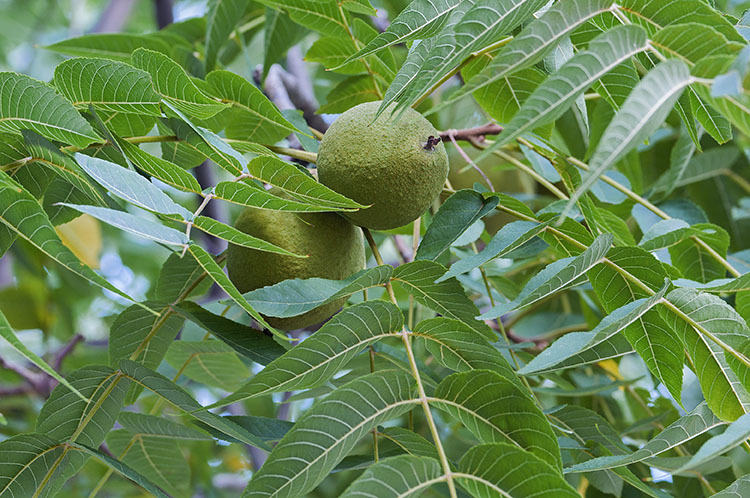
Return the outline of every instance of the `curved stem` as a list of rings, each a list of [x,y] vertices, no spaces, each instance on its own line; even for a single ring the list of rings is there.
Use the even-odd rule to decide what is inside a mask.
[[[510,155],[500,150],[494,150],[492,154],[512,164],[518,169],[530,176],[553,194],[560,199],[567,200],[568,196],[554,185],[539,174],[532,168]],[[476,139],[477,137],[482,135],[471,135],[467,133],[466,138],[475,148],[483,150],[488,146]],[[471,129],[462,131],[471,132]],[[476,129],[481,129],[482,127]]]
[[[496,150],[491,153],[497,156],[512,164],[517,168],[530,176],[558,198],[566,201],[569,197],[553,184],[535,171],[535,170],[512,156],[500,150]]]
[[[635,202],[643,206],[661,218],[666,220],[671,218],[668,214],[656,206],[646,199],[614,180],[605,175],[601,175],[599,178],[605,183],[606,183],[622,193]],[[591,169],[588,164],[571,156],[564,159],[587,172]]]
[[[416,255],[420,240],[421,216],[413,221],[412,244],[412,260]],[[413,329],[416,310],[415,303],[413,295],[409,294],[408,324],[409,329]]]
[[[451,142],[465,161],[476,171],[480,174],[487,184],[491,192],[495,192],[494,186],[489,178],[479,166],[474,162],[457,142],[455,136],[455,130],[450,130],[446,133]]]

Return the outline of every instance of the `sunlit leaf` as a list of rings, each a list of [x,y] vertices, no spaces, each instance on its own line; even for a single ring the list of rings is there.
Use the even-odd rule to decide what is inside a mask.
[[[188,156],[201,158],[197,162],[199,163],[206,159],[210,159],[219,166],[227,171],[233,176],[241,175],[247,162],[246,158],[217,135],[209,130],[193,124],[179,109],[168,102],[163,102],[171,111],[182,119],[172,119],[167,122],[180,140],[179,146],[184,146],[185,148],[175,152],[178,156],[184,158]]]
[[[424,343],[426,348],[440,364],[454,371],[461,372],[472,370],[491,370],[499,374],[507,380],[512,382],[525,389],[506,359],[499,350],[469,326],[460,321],[443,317],[437,317],[420,321],[414,328],[412,336]]]
[[[692,411],[671,424],[638,450],[628,455],[606,456],[593,459],[572,466],[566,469],[566,472],[584,472],[607,469],[639,462],[654,457],[705,433],[714,428],[725,424],[711,412],[706,403],[702,403]]]
[[[251,306],[224,272],[212,255],[211,255],[201,247],[195,244],[188,246],[188,251],[201,267],[205,273],[231,297],[233,301],[239,305],[244,310],[255,320],[265,328],[281,336],[281,334],[268,324],[258,312]]]
[[[278,62],[287,50],[293,46],[302,38],[309,33],[298,24],[293,21],[282,11],[267,7],[265,10],[265,20],[263,28],[264,32],[264,54],[262,79],[265,80],[269,70],[274,63]]]
[[[494,235],[490,241],[478,254],[465,257],[455,262],[446,273],[437,280],[439,282],[458,275],[465,273],[490,261],[495,258],[501,257],[520,247],[545,229],[546,224],[526,221],[516,221],[506,225]]]
[[[587,0],[571,2],[556,2],[539,18],[530,23],[509,43],[501,51],[485,69],[466,83],[463,87],[448,99],[445,104],[459,99],[468,94],[503,78],[538,61],[566,36],[579,26],[593,17],[609,10],[613,2],[609,0]]]
[[[210,0],[207,7],[206,20],[205,53],[205,62],[206,72],[210,71],[214,68],[217,56],[219,51],[226,42],[244,13],[247,4],[241,0]]]
[[[154,88],[162,97],[167,102],[189,115],[201,119],[209,119],[229,106],[210,98],[195,85],[183,68],[167,56],[161,53],[146,49],[140,48],[133,52],[132,61],[135,66],[150,74]]]
[[[392,267],[385,265],[373,268],[362,270],[343,280],[332,280],[319,278],[299,279],[288,279],[271,286],[268,286],[248,292],[244,296],[248,303],[264,315],[283,318],[297,316],[323,305],[376,286],[381,286],[388,282],[393,272]]]
[[[487,339],[492,341],[496,340],[495,333],[483,322],[476,318],[480,311],[467,296],[457,280],[452,279],[436,282],[446,271],[443,266],[432,261],[423,260],[401,265],[394,270],[393,279],[410,292],[417,302],[448,318],[460,320]]]
[[[339,497],[344,498],[349,498],[369,496],[377,496],[381,498],[396,498],[417,496],[434,484],[445,480],[439,461],[431,458],[408,455],[403,455],[384,459],[371,466],[346,489]]]
[[[476,191],[465,189],[457,192],[449,197],[442,205],[433,218],[418,248],[415,259],[435,260],[442,254],[449,249],[450,245],[455,241],[478,220],[491,211],[497,205],[498,199],[494,197],[485,198]],[[446,280],[445,274],[441,279]]]
[[[215,95],[220,98],[222,102],[232,104],[232,110],[227,112],[228,125],[226,129],[227,137],[262,143],[272,144],[293,132],[298,131],[292,124],[288,122],[276,107],[262,92],[249,82],[240,76],[228,71],[219,70],[209,73],[206,77],[206,81],[211,85]]]
[[[666,287],[650,298],[642,298],[625,305],[609,314],[590,332],[575,332],[567,334],[556,341],[520,370],[518,374],[527,375],[564,368],[569,360],[575,361],[577,356],[591,349],[604,344],[616,334],[624,329],[657,304],[663,297]]]
[[[658,308],[662,317],[680,336],[691,359],[705,398],[713,412],[723,420],[735,420],[750,409],[750,398],[745,386],[750,386],[750,370],[747,355],[750,350],[750,331],[745,321],[729,306],[716,296],[684,288],[671,291],[666,298],[673,306]]]
[[[61,203],[62,205],[90,215],[100,220],[117,228],[154,241],[170,245],[179,246],[183,246],[187,244],[188,240],[185,234],[156,222],[121,211],[101,207]]]
[[[510,0],[503,2],[491,0],[480,0],[475,3],[462,1],[449,15],[444,28],[437,37],[419,70],[410,82],[404,96],[395,96],[401,110],[411,106],[471,54],[497,42],[532,15],[546,3],[542,0]],[[387,94],[379,112],[384,111],[392,101]]]
[[[257,250],[290,256],[303,258],[308,256],[293,253],[279,246],[270,243],[262,239],[252,236],[233,227],[220,222],[212,218],[204,216],[198,216],[193,221],[193,227],[218,238],[239,246]]]
[[[415,39],[428,38],[438,33],[448,16],[459,4],[461,0],[417,0],[412,2],[393,19],[386,30],[345,61],[344,64],[377,52],[389,46]]]
[[[102,139],[96,134],[91,126],[76,110],[72,104],[56,93],[51,86],[27,76],[9,72],[0,73],[0,131],[19,134],[22,129],[29,129],[47,138],[84,148],[93,143],[101,143]]]
[[[594,154],[589,162],[590,170],[584,177],[581,185],[568,202],[566,210],[570,209],[582,194],[587,191],[600,176],[632,148],[650,136],[661,124],[687,84],[691,81],[689,70],[683,61],[670,60],[660,64],[646,75],[630,94],[620,110],[605,131]]]
[[[291,19],[297,23],[326,35],[334,36],[345,39],[349,36],[347,32],[346,24],[343,11],[340,10],[337,5],[329,2],[320,2],[313,0],[260,0],[260,3],[287,12]]]
[[[729,425],[723,433],[713,437],[704,443],[700,448],[685,465],[675,471],[676,474],[693,468],[743,443],[750,435],[750,414],[745,414]]]
[[[712,495],[712,498],[741,498],[745,495],[750,492],[750,475],[745,475],[735,481],[723,490],[717,493]]]
[[[167,214],[178,214],[188,221],[193,215],[186,209],[176,203],[161,190],[139,174],[108,161],[78,153],[75,158],[81,168],[110,192],[133,204],[156,213]]]
[[[326,96],[326,103],[320,107],[319,112],[333,114],[342,113],[359,104],[380,100],[380,91],[373,80],[369,75],[358,75],[349,77],[334,87]]]
[[[275,156],[260,156],[250,161],[247,166],[248,172],[252,177],[277,188],[285,192],[290,196],[304,202],[319,206],[330,206],[336,209],[356,209],[366,207],[334,191],[318,182],[307,173],[303,172],[296,166],[281,160]]]
[[[472,447],[463,456],[459,464],[459,473],[455,474],[456,480],[473,496],[479,498],[488,498],[502,496],[531,496],[544,498],[563,497],[576,497],[580,496],[562,477],[555,469],[529,452],[506,443],[491,443]]]
[[[193,175],[173,162],[169,161],[162,157],[154,156],[143,150],[136,145],[115,136],[115,139],[126,157],[139,168],[163,182],[181,190],[197,193],[202,191],[201,187]]]
[[[503,442],[525,449],[555,469],[562,469],[562,463],[556,438],[548,421],[535,402],[516,385],[494,372],[486,370],[478,370],[449,375],[438,386],[429,404],[438,407],[453,418],[459,421],[483,443]]]
[[[141,114],[161,116],[159,105],[160,97],[153,89],[149,74],[124,63],[110,60],[87,58],[75,58],[64,61],[55,68],[54,85],[75,107],[87,109],[89,104],[103,111]]]
[[[611,246],[613,239],[612,234],[605,234],[599,236],[586,250],[577,257],[565,258],[549,265],[530,279],[522,291],[512,302],[498,304],[480,316],[484,319],[497,318],[510,311],[521,309],[575,283],[583,274],[602,261]]]
[[[659,48],[668,56],[681,58],[687,62],[694,63],[703,58],[714,55],[732,54],[742,48],[742,45],[736,42],[729,42],[724,35],[709,25],[694,22],[679,24],[672,24],[663,28],[657,32],[653,38],[653,45]],[[700,39],[701,43],[695,43],[695,39]]]
[[[223,406],[244,399],[274,392],[287,391],[317,387],[333,377],[367,346],[382,339],[396,336],[403,326],[403,316],[392,304],[382,301],[372,301],[358,304],[344,310],[329,321],[310,338],[290,350],[268,365],[235,393],[215,404],[211,407]]]
[[[255,473],[242,497],[259,497],[263,496],[284,497],[300,496],[312,489],[351,451],[359,440],[371,429],[406,412],[419,401],[415,399],[416,389],[413,380],[408,373],[393,371],[383,371],[361,377],[339,388],[332,394],[320,400],[296,422],[294,428],[287,433],[273,450],[261,469]]]
[[[607,31],[590,42],[587,50],[580,51],[563,64],[559,69],[543,82],[525,102],[489,150],[497,148],[524,133],[560,117],[563,113],[584,90],[609,71],[647,47],[646,32],[637,26],[621,26]]]
[[[132,52],[140,48],[161,52],[166,54],[170,53],[170,48],[167,42],[154,36],[132,34],[110,33],[95,33],[67,39],[45,47],[46,49],[72,56],[104,58],[129,63]]]
[[[608,260],[615,264],[601,264],[589,271],[589,279],[602,304],[604,312],[611,313],[618,308],[638,299],[649,297],[649,293],[633,283],[620,273],[622,269],[652,291],[658,291],[664,284],[667,274],[661,264],[651,254],[633,247],[618,247],[612,249],[607,255]],[[647,311],[621,331],[643,359],[650,370],[667,388],[675,400],[680,402],[682,389],[682,373],[684,360],[683,347],[678,335],[659,317],[657,310]]]

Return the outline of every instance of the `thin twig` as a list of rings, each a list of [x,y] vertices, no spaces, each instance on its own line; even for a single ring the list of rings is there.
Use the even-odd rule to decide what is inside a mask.
[[[75,334],[65,346],[64,346],[55,354],[53,363],[52,365],[55,370],[59,372],[63,361],[64,361],[65,357],[72,353],[78,344],[84,340],[84,337],[80,334]]]
[[[560,199],[568,199],[567,195],[559,189],[551,182],[546,179],[533,169],[517,159],[501,150],[493,150],[492,154],[514,165],[519,170],[525,173],[542,185],[553,194]],[[475,137],[469,137],[469,141],[475,147],[481,150],[485,149],[488,146],[483,141],[481,142]]]
[[[457,142],[455,136],[458,130],[448,130],[444,133],[446,133],[451,142],[465,161],[475,170],[480,174],[487,184],[491,192],[495,192],[495,189],[490,179],[478,165],[474,162]]]
[[[472,128],[453,130],[448,130],[440,132],[440,137],[444,140],[449,140],[451,136],[457,140],[468,141],[473,138],[483,137],[487,135],[495,135],[499,134],[503,131],[503,127],[497,124],[491,123],[487,123],[487,124]]]

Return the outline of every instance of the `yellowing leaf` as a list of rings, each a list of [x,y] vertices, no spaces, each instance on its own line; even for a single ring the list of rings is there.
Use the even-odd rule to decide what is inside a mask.
[[[599,361],[597,365],[610,374],[614,378],[617,380],[623,380],[619,370],[618,364],[612,359],[608,359],[600,362]]]
[[[87,214],[84,214],[69,222],[58,226],[55,229],[64,245],[70,249],[79,259],[91,268],[99,268],[99,257],[102,245],[102,239],[99,221]]]

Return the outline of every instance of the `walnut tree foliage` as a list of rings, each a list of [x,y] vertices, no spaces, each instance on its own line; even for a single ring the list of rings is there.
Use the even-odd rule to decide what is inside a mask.
[[[0,497],[103,496],[389,497],[750,496],[750,20],[738,3],[709,0],[208,0],[204,17],[189,18],[152,33],[86,34],[37,48],[65,56],[48,82],[15,72],[0,72],[0,253],[12,258],[13,287],[0,290],[0,334],[18,354],[0,364],[1,386],[35,386],[0,398]],[[301,50],[326,122],[359,103],[381,100],[395,118],[411,106],[434,122],[452,155],[452,173],[441,196],[421,219],[404,228],[371,234],[367,268],[345,280],[289,280],[242,295],[223,271],[226,243],[287,255],[286,249],[235,230],[230,221],[244,206],[291,212],[351,212],[364,206],[318,183],[313,172],[320,132],[276,97],[296,72],[276,73],[291,48]],[[110,251],[139,266],[147,278],[146,293],[116,277],[73,240],[76,219],[102,228]],[[64,360],[39,352],[26,330],[42,329],[45,341],[64,341],[96,323],[107,325],[104,346],[83,344]],[[344,297],[348,305],[321,327],[285,336],[262,317],[293,317]],[[210,184],[196,180],[197,167],[210,169]],[[15,422],[22,410],[32,411],[33,421]],[[57,327],[41,311],[55,306]],[[352,144],[364,154],[378,143]],[[11,402],[23,391],[27,403]]]

